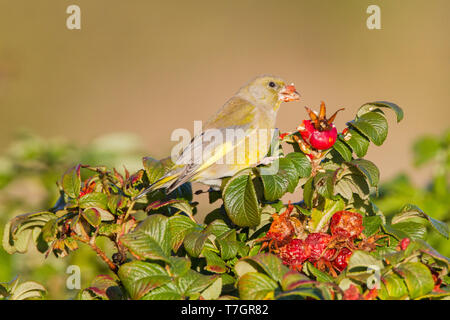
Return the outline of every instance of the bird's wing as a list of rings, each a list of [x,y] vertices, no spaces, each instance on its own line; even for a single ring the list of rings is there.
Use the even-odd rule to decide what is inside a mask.
[[[203,132],[197,136],[193,138],[189,145],[183,151],[175,162],[175,166],[182,169],[178,169],[176,180],[169,186],[168,193],[189,180],[197,174],[208,168],[226,155],[230,151],[235,149],[244,139],[248,135],[255,129],[255,123],[257,108],[247,101],[241,98],[234,97],[227,102],[205,125]],[[237,139],[227,139],[227,129],[241,130]]]

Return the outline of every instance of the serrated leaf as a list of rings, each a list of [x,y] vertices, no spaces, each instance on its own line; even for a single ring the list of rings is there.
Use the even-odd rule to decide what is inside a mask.
[[[382,220],[380,216],[364,216],[363,219],[363,228],[364,226],[363,232],[366,237],[369,237],[373,235],[379,230],[381,225],[382,225]]]
[[[168,225],[170,232],[170,238],[171,246],[174,252],[176,252],[183,242],[185,237],[189,232],[193,231],[197,228],[197,224],[187,217],[182,215],[177,215],[169,218]]]
[[[394,299],[396,300],[405,298],[408,294],[407,288],[402,278],[397,275],[393,273],[391,273],[381,279],[382,280],[380,285],[381,287],[379,291],[379,295],[380,299],[385,300],[389,300]]]
[[[261,215],[255,189],[252,180],[251,175],[240,175],[230,179],[224,188],[223,193],[223,198],[226,211],[230,219],[237,225],[243,227],[245,226],[252,227],[259,225]]]
[[[81,187],[80,170],[80,166],[78,165],[70,169],[63,175],[62,180],[62,187],[65,193],[70,197],[74,199],[78,197],[80,193]]]
[[[310,274],[314,275],[317,281],[322,282],[333,282],[333,278],[328,274],[319,270],[313,266],[310,262],[305,262],[303,268],[306,268]]]
[[[339,137],[336,141],[333,147],[342,157],[345,161],[351,161],[352,159],[352,149],[343,141],[341,137]]]
[[[214,273],[224,273],[228,270],[227,269],[225,262],[215,253],[208,249],[204,248],[202,252],[202,254],[206,259],[207,264],[204,269]]]
[[[383,269],[383,261],[379,260],[370,254],[364,251],[359,250],[355,250],[348,261],[348,263],[347,270],[351,273],[353,268],[373,268],[371,269],[379,268],[379,270]]]
[[[132,261],[121,266],[118,272],[118,276],[132,299],[140,299],[148,292],[165,284],[171,281],[172,279],[162,267],[158,264],[139,261]]]
[[[355,159],[350,162],[346,163],[351,166],[352,166],[362,173],[368,180],[370,185],[370,186],[375,187],[377,186],[379,182],[380,174],[378,169],[375,164],[370,161],[363,159]]]
[[[357,112],[357,116],[359,117],[378,108],[387,108],[392,110],[396,113],[397,122],[400,122],[403,118],[404,114],[402,109],[397,105],[393,103],[385,101],[374,101],[376,102],[367,103],[361,106]]]
[[[172,257],[169,257],[170,271],[172,275],[177,277],[179,276],[183,276],[189,269],[190,271],[191,264],[191,260],[187,258],[174,256],[170,256]]]
[[[149,185],[154,183],[164,175],[165,171],[164,164],[160,161],[150,157],[144,157],[143,160],[143,165],[147,175],[149,181]]]
[[[385,140],[387,136],[388,130],[388,126],[386,118],[381,114],[377,112],[370,112],[362,115],[356,119],[349,122],[349,124],[355,128],[360,132],[370,139],[374,144],[378,146],[382,145]]]
[[[448,239],[449,239],[449,229],[448,225],[444,222],[442,222],[431,217],[424,212],[418,207],[414,205],[408,204],[403,208],[401,212],[395,215],[392,219],[392,225],[404,221],[409,220],[416,217],[423,218],[429,221],[431,225],[439,234]]]
[[[314,232],[319,232],[326,226],[328,222],[331,218],[334,213],[340,211],[344,210],[345,204],[343,200],[339,198],[337,201],[326,199],[325,200],[324,208],[322,209],[312,208],[311,219],[309,223],[310,229]]]
[[[222,277],[218,278],[206,289],[201,293],[201,296],[206,300],[215,300],[219,298],[222,291]]]
[[[140,224],[136,230],[138,230],[144,233],[149,236],[158,243],[163,250],[166,255],[169,255],[171,249],[170,234],[168,218],[160,214],[153,214],[148,217]]]
[[[209,276],[211,275],[204,275],[193,270],[189,270],[184,276],[177,279],[178,287],[180,292],[185,296],[189,296],[193,294],[197,294],[205,289],[213,283],[217,279],[217,275]]]
[[[95,208],[88,208],[84,210],[83,210],[82,214],[88,223],[94,227],[98,227],[100,225],[101,221],[101,216],[99,211]]]
[[[434,286],[434,281],[430,271],[425,265],[419,262],[408,262],[401,265],[397,268],[397,272],[404,278],[406,284],[411,298],[413,299],[424,295],[428,293],[433,290]]]
[[[294,165],[297,171],[299,177],[303,178],[307,178],[311,175],[311,171],[312,169],[310,160],[308,159],[306,155],[300,152],[293,152],[286,155],[285,158],[290,160]]]
[[[239,295],[241,299],[246,300],[261,300],[265,298],[272,292],[277,288],[277,283],[266,275],[261,273],[249,272],[240,277],[238,284]]]
[[[139,231],[135,231],[124,235],[120,239],[121,243],[129,249],[131,253],[137,256],[141,259],[145,259],[169,261],[167,256],[159,244],[152,238],[148,235],[143,232]]]
[[[276,281],[281,282],[285,273],[287,273],[289,270],[282,262],[278,257],[272,254],[264,253],[257,254],[258,255],[241,259],[240,261],[252,261],[259,265],[264,272]]]
[[[185,238],[183,243],[186,251],[190,256],[195,257],[199,257],[204,247],[209,235],[209,233],[194,231],[189,233],[185,236]]]
[[[414,239],[424,239],[424,238],[426,234],[426,228],[423,224],[411,221],[403,221],[405,222],[400,222],[391,225],[391,228],[395,229],[395,230],[403,232],[408,235],[409,238]]]
[[[341,140],[342,141],[350,147],[355,153],[358,157],[364,157],[367,153],[370,142],[364,135],[362,135],[357,131],[353,129],[349,128],[348,132],[345,139]],[[347,137],[351,137],[348,140]]]
[[[43,226],[42,231],[42,236],[45,242],[50,242],[56,239],[57,231],[57,221],[59,221],[55,218],[50,220]]]
[[[93,193],[88,193],[83,196],[79,198],[79,204],[80,208],[84,208],[83,209],[91,207],[98,207],[106,210],[107,208],[108,199],[106,194],[101,193],[97,192],[91,192]]]

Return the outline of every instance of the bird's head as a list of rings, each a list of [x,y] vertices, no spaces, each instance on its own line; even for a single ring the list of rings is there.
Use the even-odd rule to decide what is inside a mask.
[[[293,84],[288,84],[282,79],[277,77],[264,75],[256,78],[240,89],[239,93],[245,97],[248,100],[258,105],[270,106],[272,108],[276,110],[282,101],[286,102],[299,100],[300,96]]]

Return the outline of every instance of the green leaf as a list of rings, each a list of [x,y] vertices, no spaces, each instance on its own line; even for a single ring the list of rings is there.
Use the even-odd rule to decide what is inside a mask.
[[[235,268],[237,271],[239,276],[243,276],[246,272],[254,272],[254,267],[245,266],[245,263],[252,261],[255,263],[274,280],[280,282],[282,281],[284,274],[288,272],[289,270],[282,262],[278,257],[272,254],[266,253],[261,253],[255,256],[243,258],[236,263]]]
[[[88,193],[83,196],[79,198],[79,204],[80,208],[98,207],[106,210],[107,208],[108,199],[106,194],[101,193],[97,192],[91,192],[93,193]]]
[[[132,261],[121,266],[118,272],[118,275],[122,283],[132,299],[140,299],[148,292],[165,284],[171,281],[172,279],[162,267],[158,264],[139,261]]]
[[[358,157],[364,157],[367,153],[370,142],[366,137],[362,135],[357,131],[350,128],[349,128],[348,132],[343,140],[355,153]],[[349,139],[346,137],[350,137]]]
[[[408,235],[409,238],[414,239],[424,239],[424,238],[426,234],[426,228],[423,224],[411,221],[403,221],[405,222],[400,222],[391,225],[391,228],[396,229],[394,230],[403,232]]]
[[[226,211],[230,219],[237,225],[243,227],[245,226],[252,227],[259,225],[261,214],[259,208],[255,189],[252,180],[251,175],[239,175],[230,179],[224,188],[223,193],[223,198]]]
[[[8,299],[15,300],[23,300],[37,298],[41,298],[42,296],[46,291],[45,287],[39,283],[32,281],[27,281],[22,283],[21,283],[14,287],[11,291],[11,297]]]
[[[347,268],[351,273],[353,268],[362,268],[377,267],[381,270],[384,267],[382,261],[375,258],[375,257],[368,253],[364,251],[359,250],[355,250],[349,259]]]
[[[311,169],[312,171],[311,163],[307,156],[304,154],[300,152],[293,152],[286,155],[285,158],[290,160],[294,165],[297,171],[299,177],[304,178],[308,178],[311,174]]]
[[[43,226],[42,231],[42,236],[45,242],[50,242],[56,239],[57,233],[57,221],[59,221],[55,218],[50,220]]]
[[[402,109],[397,105],[393,103],[385,101],[374,101],[376,102],[367,103],[361,106],[357,112],[357,116],[360,117],[364,114],[374,111],[377,108],[387,108],[392,110],[396,113],[397,122],[400,122],[403,118],[404,114]]]
[[[222,291],[222,277],[218,278],[206,289],[202,292],[201,296],[206,300],[215,300],[219,298]]]
[[[172,257],[169,257],[170,270],[171,274],[172,275],[177,277],[182,276],[189,270],[190,270],[191,264],[191,260],[187,258],[180,257],[174,256],[170,256]]]
[[[416,217],[423,218],[429,221],[431,225],[439,234],[448,239],[449,239],[449,229],[448,225],[444,222],[442,222],[431,217],[425,213],[418,207],[414,205],[408,204],[403,208],[401,212],[395,215],[392,219],[392,225],[404,221],[409,220]]]
[[[277,301],[278,300],[283,300],[288,299],[286,300],[297,299],[302,299],[311,298],[317,300],[325,300],[325,298],[322,292],[319,288],[309,287],[300,287],[293,290],[286,292],[284,292],[276,296]]]
[[[99,211],[95,208],[88,208],[84,210],[83,210],[82,214],[86,221],[94,227],[98,227],[100,225],[101,221],[101,216]]]
[[[121,243],[128,248],[130,252],[141,259],[161,260],[169,262],[167,255],[165,253],[159,244],[152,238],[148,235],[143,232],[139,231],[135,231],[124,235],[120,239]]]
[[[336,141],[333,147],[342,157],[345,161],[351,161],[352,159],[352,149],[343,141],[341,137],[339,137]]]
[[[210,276],[208,275],[204,275],[193,270],[189,270],[184,276],[177,279],[179,291],[185,296],[189,296],[201,292],[213,283],[217,279],[217,275]]]
[[[308,285],[315,281],[312,280],[302,273],[297,272],[292,270],[290,270],[290,271],[283,275],[282,281],[281,282],[281,286],[283,290],[283,291],[287,291],[292,290],[300,286],[304,285]]]
[[[433,278],[429,269],[423,264],[419,262],[408,262],[401,265],[397,268],[397,272],[404,278],[406,284],[411,298],[413,299],[424,295],[432,291],[434,287],[434,283]]]
[[[378,146],[382,145],[385,140],[387,136],[388,130],[388,126],[386,118],[381,114],[377,112],[370,112],[362,115],[356,119],[349,122],[349,124],[355,128],[360,132],[369,138],[374,144]]]
[[[78,197],[80,193],[81,188],[80,169],[81,167],[78,165],[70,169],[63,175],[62,180],[62,186],[65,193],[70,197],[74,199]]]
[[[382,220],[380,216],[364,216],[363,219],[363,228],[364,226],[363,232],[366,237],[369,237],[373,235],[379,230],[381,225],[382,225]]]
[[[322,282],[333,282],[333,278],[328,274],[319,270],[313,266],[310,262],[305,262],[304,266],[303,268],[305,269],[311,274],[315,276],[317,281]]]
[[[107,275],[99,275],[92,281],[91,286],[83,291],[90,291],[90,293],[102,299],[111,300],[122,300],[124,297],[123,293],[120,288],[117,282],[111,277]]]
[[[363,159],[356,159],[349,162],[347,162],[347,164],[355,168],[360,172],[368,179],[369,183],[372,187],[376,187],[377,186],[379,182],[380,174],[378,169],[375,164],[370,161]]]
[[[180,300],[183,298],[182,295],[177,287],[174,282],[169,282],[164,285],[152,290],[141,298],[141,300]]]
[[[382,278],[380,292],[379,290],[379,295],[380,299],[385,300],[396,300],[405,298],[408,294],[407,288],[402,278],[397,275],[393,273],[391,273],[386,276]]]
[[[170,232],[170,240],[171,246],[173,251],[176,252],[183,242],[185,237],[189,232],[193,231],[197,228],[197,224],[187,217],[182,215],[176,215],[169,218],[168,225]]]
[[[343,200],[339,198],[337,201],[325,199],[324,209],[312,208],[311,219],[309,225],[313,232],[320,232],[324,228],[325,228],[328,222],[331,218],[334,213],[340,211],[344,210],[345,204]]]
[[[189,233],[185,236],[184,243],[184,247],[186,251],[190,256],[195,257],[199,257],[204,247],[209,235],[209,233],[194,231]]]
[[[205,267],[205,270],[215,273],[224,273],[228,270],[227,269],[225,262],[215,253],[208,249],[204,248],[202,252],[202,255],[206,258],[207,264]]]
[[[144,157],[143,160],[143,165],[147,175],[149,181],[149,185],[154,183],[164,175],[165,171],[165,169],[163,163],[158,160],[155,159],[150,157]]]
[[[239,295],[241,299],[246,300],[261,300],[267,297],[272,292],[277,288],[277,283],[266,275],[261,273],[253,272],[249,272],[240,277],[238,284]]]
[[[170,255],[171,246],[170,237],[169,222],[168,218],[160,214],[152,214],[142,222],[137,229],[142,232],[149,236],[158,243],[163,250],[166,255]]]

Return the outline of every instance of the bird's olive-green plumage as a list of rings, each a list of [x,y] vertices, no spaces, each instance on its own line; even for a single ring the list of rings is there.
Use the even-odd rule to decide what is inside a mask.
[[[260,76],[246,84],[229,100],[204,124],[202,133],[192,139],[191,143],[183,150],[175,161],[174,167],[158,181],[148,188],[144,193],[166,186],[168,193],[187,181],[197,181],[212,185],[217,185],[223,177],[230,176],[242,169],[256,164],[264,158],[269,150],[275,126],[277,112],[281,103],[280,94],[287,84],[281,79],[271,76]],[[244,161],[229,161],[230,154],[245,145],[244,154]],[[230,129],[242,134],[236,134],[237,138],[230,141],[226,136]],[[206,139],[209,133],[221,134],[224,139]],[[196,152],[200,152],[200,161],[193,159]],[[267,132],[265,139],[261,139],[261,132]],[[259,145],[252,145],[257,141]]]

